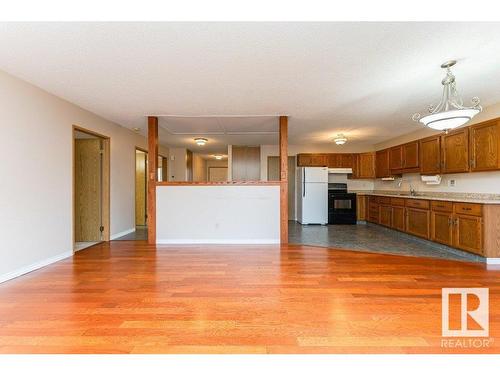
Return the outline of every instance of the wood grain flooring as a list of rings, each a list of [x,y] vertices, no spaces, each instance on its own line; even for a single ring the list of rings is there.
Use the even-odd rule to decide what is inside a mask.
[[[0,353],[460,353],[500,353],[500,270],[486,270],[486,265],[444,260],[355,252],[297,245],[253,246],[150,246],[144,241],[120,241],[100,244],[79,252],[75,256],[0,285]],[[488,349],[441,349],[441,287],[490,287],[490,337],[495,340]]]

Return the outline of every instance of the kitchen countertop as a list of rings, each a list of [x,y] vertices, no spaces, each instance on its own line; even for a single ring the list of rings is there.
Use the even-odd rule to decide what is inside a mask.
[[[360,191],[351,191],[361,195],[381,196],[411,199],[419,199],[430,200],[445,201],[469,203],[484,204],[500,204],[500,194],[488,194],[470,193],[472,194],[464,193],[438,193],[441,195],[434,195],[417,192],[417,195],[413,196],[408,192],[394,192]]]

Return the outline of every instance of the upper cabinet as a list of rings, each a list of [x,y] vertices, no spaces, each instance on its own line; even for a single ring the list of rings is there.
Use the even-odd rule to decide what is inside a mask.
[[[470,171],[484,171],[500,169],[500,120],[496,120],[472,126],[469,129],[470,145]]]
[[[375,178],[375,152],[369,152],[367,153],[361,153],[357,155],[357,159],[356,178],[364,179],[371,178]]]
[[[401,170],[403,167],[403,149],[402,145],[398,145],[400,146],[396,146],[389,149],[389,161],[390,169],[393,170]]]
[[[424,175],[428,175],[437,174],[441,173],[441,148],[440,144],[441,140],[441,136],[437,135],[420,140],[420,173]]]
[[[467,127],[441,136],[441,156],[442,160],[441,171],[443,173],[454,173],[469,172],[469,131]]]
[[[402,145],[403,165],[403,169],[407,170],[410,169],[419,169],[419,141],[413,141]]]
[[[326,154],[298,154],[297,157],[297,166],[302,167],[323,167],[328,166],[328,155]]]
[[[389,164],[389,149],[385,149],[376,152],[376,178],[379,178],[390,177],[391,174]]]

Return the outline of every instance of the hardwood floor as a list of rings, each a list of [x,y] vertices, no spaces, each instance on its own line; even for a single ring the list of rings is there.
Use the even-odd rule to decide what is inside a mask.
[[[0,285],[0,353],[419,353],[500,352],[500,270],[486,270],[486,265],[452,261],[334,250],[318,247],[294,245],[282,246],[154,246],[142,241],[119,241],[97,245],[77,253],[74,258],[65,260]],[[470,349],[441,349],[441,287],[490,287],[490,337],[495,339],[490,348]]]

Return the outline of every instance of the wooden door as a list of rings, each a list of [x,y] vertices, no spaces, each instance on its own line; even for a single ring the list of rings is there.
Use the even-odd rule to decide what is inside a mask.
[[[396,146],[389,149],[389,166],[391,170],[399,170],[403,168],[403,153],[402,155],[403,150],[401,145],[397,146]]]
[[[392,221],[392,211],[391,206],[385,205],[380,205],[379,223],[384,226],[391,227]]]
[[[75,169],[74,173],[75,179],[75,226],[74,230],[75,236],[75,242],[96,242],[101,240],[102,210],[102,158],[101,149],[102,141],[99,139],[75,139]]]
[[[379,208],[380,208],[379,204],[374,202],[370,199],[368,207],[368,221],[375,223],[379,223]]]
[[[494,119],[494,121],[469,127],[470,137],[471,171],[484,171],[500,169],[500,121]]]
[[[389,151],[390,150],[386,149],[385,150],[381,150],[376,152],[376,178],[379,178],[388,177],[391,175],[389,165]]]
[[[208,181],[211,182],[222,182],[227,181],[228,168],[226,167],[209,167],[208,170]]]
[[[441,136],[441,150],[442,164],[441,173],[452,173],[469,172],[469,151],[468,132],[468,128],[464,128]]]
[[[357,220],[360,221],[366,221],[367,219],[367,198],[369,197],[362,195],[357,195]]]
[[[375,153],[371,152],[367,153],[363,153],[359,154],[358,166],[359,168],[357,177],[360,178],[375,178]]]
[[[147,153],[136,149],[135,164],[135,226],[143,226],[147,225]]]
[[[461,249],[483,255],[482,240],[482,218],[474,216],[455,214],[454,217],[454,246]]]
[[[441,212],[431,211],[431,240],[437,242],[450,246],[453,246],[453,214],[446,212]]]
[[[232,178],[236,181],[256,181],[260,180],[260,147],[240,146],[232,146]]]
[[[429,210],[418,209],[411,207],[406,207],[406,232],[414,235],[428,239],[430,236],[430,214]]]
[[[391,224],[392,228],[400,231],[404,231],[405,229],[405,208],[401,206],[392,206],[391,215],[392,215],[391,220]]]
[[[419,143],[418,141],[414,141],[403,145],[402,147],[403,153],[403,168],[406,169],[411,169],[418,168],[419,166]]]
[[[424,175],[430,175],[437,174],[441,173],[441,145],[440,147],[441,135],[430,137],[420,140],[420,173]]]

